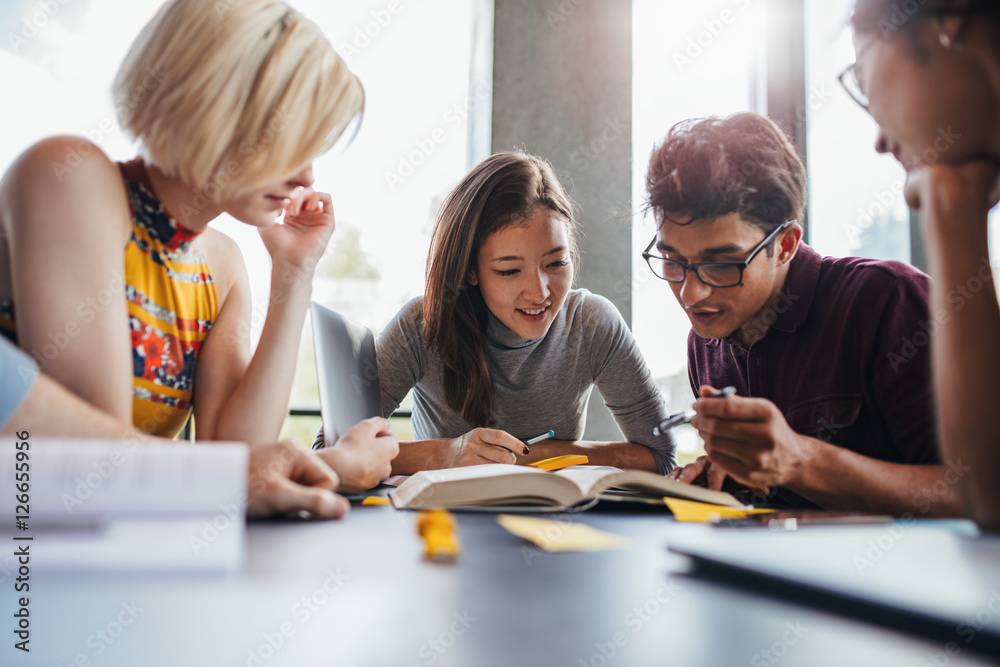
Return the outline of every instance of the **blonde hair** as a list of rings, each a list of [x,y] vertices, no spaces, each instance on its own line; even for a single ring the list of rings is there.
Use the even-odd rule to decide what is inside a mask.
[[[364,91],[360,82],[334,50],[317,25],[278,0],[172,0],[166,3],[136,38],[114,81],[113,98],[121,126],[139,142],[141,155],[169,175],[203,190],[210,199],[219,199],[223,193],[241,192],[296,173],[317,155],[332,147],[348,126],[364,112]]]

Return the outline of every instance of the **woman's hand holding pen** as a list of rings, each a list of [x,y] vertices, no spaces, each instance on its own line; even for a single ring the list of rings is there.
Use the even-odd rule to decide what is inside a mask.
[[[528,454],[529,448],[520,440],[502,430],[486,428],[477,428],[459,437],[451,439],[450,444],[442,453],[445,458],[438,467],[456,467],[489,463],[515,464],[518,455]]]

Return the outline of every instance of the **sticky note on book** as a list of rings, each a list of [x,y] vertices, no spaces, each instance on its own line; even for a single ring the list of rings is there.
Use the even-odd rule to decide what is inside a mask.
[[[667,497],[662,498],[677,521],[686,522],[711,523],[720,519],[744,518],[753,514],[770,513],[775,511],[770,509],[740,509],[718,505]]]
[[[542,470],[553,471],[563,469],[571,466],[588,464],[589,460],[586,455],[562,455],[526,464],[529,466],[538,468]]]
[[[545,551],[552,552],[595,551],[628,547],[629,543],[625,538],[572,521],[559,521],[529,517],[502,514],[497,517],[498,523],[508,531],[532,542]]]

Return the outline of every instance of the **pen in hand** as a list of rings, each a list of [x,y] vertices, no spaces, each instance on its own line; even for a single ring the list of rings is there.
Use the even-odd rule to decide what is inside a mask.
[[[681,424],[688,423],[698,414],[691,408],[685,411],[670,416],[659,424],[653,430],[653,435],[658,436],[663,435],[672,428]],[[735,395],[736,391],[735,387],[731,386],[727,386],[719,390],[715,395],[709,398],[726,398]]]
[[[554,436],[554,430],[550,430],[533,438],[532,438],[525,441],[525,445],[529,446]],[[525,453],[528,454],[527,447]]]

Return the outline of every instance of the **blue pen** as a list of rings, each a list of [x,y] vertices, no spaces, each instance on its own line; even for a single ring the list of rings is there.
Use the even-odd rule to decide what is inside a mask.
[[[554,430],[550,430],[545,433],[525,441],[525,444],[529,446],[549,438],[554,437]]]
[[[691,408],[681,413],[678,413],[669,417],[653,429],[653,434],[656,436],[664,435],[670,429],[681,424],[688,423],[698,414]],[[735,395],[736,391],[735,387],[731,386],[727,386],[718,391],[712,398],[727,398]]]

